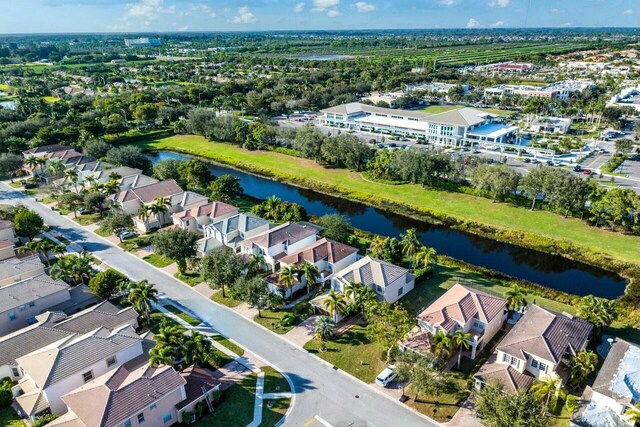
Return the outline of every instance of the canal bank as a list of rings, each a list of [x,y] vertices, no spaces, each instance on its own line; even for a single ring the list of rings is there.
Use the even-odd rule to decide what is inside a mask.
[[[260,199],[265,199],[273,195],[304,206],[311,215],[319,216],[336,213],[346,216],[354,227],[370,233],[386,236],[397,237],[409,228],[416,228],[423,244],[433,247],[441,254],[515,278],[524,280],[574,295],[585,295],[589,294],[609,298],[615,298],[623,294],[626,282],[619,275],[556,255],[544,253],[469,233],[439,224],[435,224],[342,198],[299,187],[214,163],[207,159],[202,159],[208,161],[210,171],[215,175],[229,174],[238,178],[246,193],[250,196]],[[158,151],[149,157],[154,163],[169,158],[185,160],[194,157],[167,151]]]

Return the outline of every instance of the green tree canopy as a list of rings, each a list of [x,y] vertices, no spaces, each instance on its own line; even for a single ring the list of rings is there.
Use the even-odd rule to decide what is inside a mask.
[[[189,230],[181,228],[176,228],[163,231],[156,234],[153,239],[153,243],[155,247],[155,251],[159,254],[167,257],[177,262],[179,271],[183,274],[186,270],[186,263],[187,259],[196,256],[197,252],[197,244],[198,236]]]
[[[108,299],[114,294],[118,287],[119,281],[126,280],[126,276],[111,268],[98,273],[89,280],[89,289],[98,297],[104,299]]]

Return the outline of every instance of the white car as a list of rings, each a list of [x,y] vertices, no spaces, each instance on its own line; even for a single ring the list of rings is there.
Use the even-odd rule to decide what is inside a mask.
[[[387,387],[396,377],[397,375],[395,371],[395,366],[391,365],[385,369],[375,378],[375,383],[383,387]]]

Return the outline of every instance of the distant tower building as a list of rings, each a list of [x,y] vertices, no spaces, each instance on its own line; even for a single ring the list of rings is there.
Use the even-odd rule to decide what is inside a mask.
[[[159,37],[155,38],[141,37],[143,38],[129,38],[124,40],[126,46],[131,48],[138,47],[156,47],[161,45],[161,40]]]

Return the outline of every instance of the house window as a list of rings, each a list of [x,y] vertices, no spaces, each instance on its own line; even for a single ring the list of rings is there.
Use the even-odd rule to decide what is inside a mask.
[[[92,371],[89,371],[82,374],[85,383],[92,380],[93,379],[93,375]]]
[[[107,357],[106,362],[107,366],[109,367],[115,364],[116,362],[116,357],[114,356],[112,356],[108,358]]]
[[[510,356],[505,353],[504,355],[503,353],[503,356],[502,361],[506,363],[509,363],[510,359]]]
[[[31,301],[33,302],[29,302],[29,304],[28,304],[30,308],[35,307],[35,302]]]
[[[8,314],[9,320],[12,321],[16,320],[17,317],[15,311],[10,311]]]
[[[26,305],[20,305],[19,307],[19,311],[25,311],[26,309]]]
[[[125,419],[124,426],[125,427],[132,427],[132,423],[130,419],[126,420]]]
[[[473,324],[474,328],[475,328],[482,331],[485,327],[484,323],[481,322],[477,320],[474,320]]]
[[[531,365],[532,367],[537,369],[539,366],[538,361],[534,359],[531,360]]]
[[[514,357],[511,357],[511,362],[509,363],[513,366],[517,367],[518,365],[518,359]]]
[[[138,423],[141,424],[145,422],[145,420],[144,413],[139,413],[137,416]]]
[[[150,406],[150,410],[156,409],[157,407],[156,403],[152,403]]]
[[[384,291],[382,287],[378,285],[375,285],[376,289],[376,292],[381,295],[384,295]]]
[[[401,296],[403,293],[403,287],[400,287],[398,290],[398,296]]]
[[[20,376],[20,372],[18,368],[14,367],[12,369],[12,374],[14,377],[18,377]]]
[[[538,368],[540,371],[547,372],[547,365],[545,363],[539,362],[539,364]]]
[[[163,415],[163,421],[165,424],[170,422],[172,420],[172,416],[171,412],[168,412]]]

